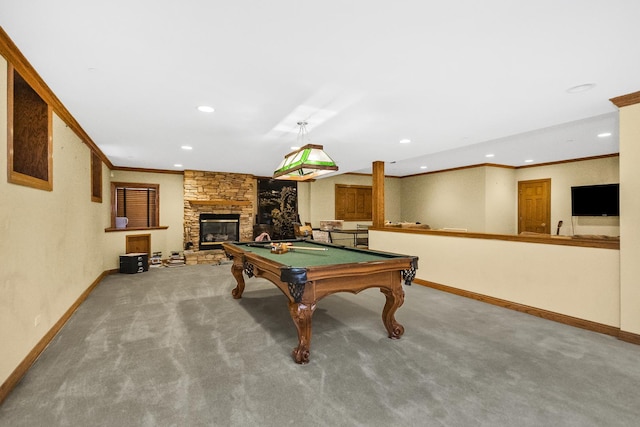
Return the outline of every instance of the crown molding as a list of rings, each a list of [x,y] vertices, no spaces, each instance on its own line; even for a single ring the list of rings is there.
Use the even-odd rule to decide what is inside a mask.
[[[610,99],[611,102],[619,108],[636,104],[640,103],[640,91],[632,93],[616,97]]]

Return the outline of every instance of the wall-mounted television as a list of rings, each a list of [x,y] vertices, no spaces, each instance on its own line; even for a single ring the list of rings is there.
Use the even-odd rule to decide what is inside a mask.
[[[575,186],[571,188],[572,216],[619,216],[619,184],[606,184],[602,185]]]

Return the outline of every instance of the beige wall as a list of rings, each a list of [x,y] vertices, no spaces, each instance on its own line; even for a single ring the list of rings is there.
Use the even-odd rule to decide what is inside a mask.
[[[151,234],[152,251],[162,251],[166,257],[173,250],[183,250],[183,192],[182,175],[111,171],[103,164],[103,203],[91,202],[91,181],[90,150],[60,118],[54,114],[53,123],[53,191],[49,192],[8,183],[6,179],[0,180],[0,256],[2,263],[0,270],[0,284],[2,291],[0,302],[0,382],[4,382],[34,347],[81,295],[104,271],[119,268],[119,254],[125,252],[125,234]],[[160,224],[169,226],[168,230],[153,230],[149,232],[104,232],[110,225],[110,180],[160,184]],[[0,102],[0,152],[7,153],[7,102]],[[0,72],[0,99],[7,99],[7,72]],[[7,171],[7,155],[0,155],[0,170]],[[7,69],[6,61],[0,57],[0,69]]]
[[[451,228],[460,228],[476,232],[485,232],[485,177],[486,173],[484,167],[477,167],[438,173],[428,174],[405,178],[401,179],[402,208],[401,215],[401,221],[418,222],[429,225],[432,229]]]
[[[517,186],[514,182],[515,170],[513,169],[496,167],[485,167],[485,231],[497,234],[517,234]]]
[[[620,226],[621,236],[621,302],[622,306],[621,321],[621,330],[640,335],[640,166],[640,104],[620,108],[620,170],[621,186],[620,190],[621,206],[621,222]]]
[[[6,178],[0,179],[0,257],[2,264],[0,268],[0,344],[0,382],[4,382],[13,371],[48,331],[107,267],[103,261],[104,218],[108,210],[107,204],[91,202],[90,149],[54,114],[53,125],[53,191],[49,192],[8,183]],[[4,100],[0,105],[0,160],[0,169],[4,175],[7,168],[7,104]],[[7,100],[6,61],[0,56],[0,85],[0,99]],[[104,172],[103,183],[108,175]]]
[[[558,313],[615,327],[620,327],[619,263],[621,254],[619,250],[528,243],[520,242],[433,235],[369,231],[369,248],[419,256],[417,278]]]
[[[302,222],[311,222],[314,227],[318,227],[321,220],[330,220],[335,219],[335,184],[372,186],[372,177],[367,175],[343,174],[338,176],[323,178],[310,183],[298,183],[298,208],[300,216]],[[385,181],[385,219],[392,221],[399,221],[400,217],[401,202],[400,179],[387,177]],[[359,221],[357,222],[345,222],[344,228],[355,228],[357,224],[371,224],[371,221]]]
[[[545,166],[516,169],[486,166],[439,172],[401,179],[402,197],[402,220],[407,221],[417,221],[428,224],[434,229],[449,228],[463,228],[469,231],[497,234],[517,234],[517,181],[551,178],[551,212],[552,234],[556,232],[558,221],[563,220],[562,235],[585,234],[619,235],[619,217],[571,217],[571,186],[619,183],[619,157],[613,157],[571,162]]]
[[[104,258],[104,263],[108,269],[119,268],[119,255],[125,253],[126,235],[151,234],[151,252],[162,252],[163,258],[167,258],[171,255],[171,251],[182,251],[184,243],[184,232],[183,227],[184,221],[183,174],[171,174],[123,171],[114,170],[110,172],[110,179],[105,188],[104,202],[110,206],[110,182],[130,182],[152,184],[160,184],[160,209],[159,218],[161,226],[168,226],[167,230],[154,230],[120,231],[104,233],[103,239],[104,243],[102,254]],[[103,219],[103,230],[110,226],[110,210],[107,211]]]

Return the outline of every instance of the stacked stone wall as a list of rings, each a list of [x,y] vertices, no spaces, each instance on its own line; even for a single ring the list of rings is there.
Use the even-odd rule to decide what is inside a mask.
[[[253,239],[253,226],[256,209],[255,204],[257,200],[257,181],[254,175],[216,172],[196,171],[185,170],[184,175],[184,229],[185,243],[192,242],[192,250],[198,250],[199,234],[199,217],[201,213],[224,214],[240,214],[240,240],[245,242]]]

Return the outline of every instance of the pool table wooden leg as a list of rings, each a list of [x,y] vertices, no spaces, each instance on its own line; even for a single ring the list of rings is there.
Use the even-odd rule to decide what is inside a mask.
[[[302,303],[297,303],[293,301],[289,301],[289,309],[290,313],[298,332],[298,346],[292,350],[292,356],[296,363],[305,364],[309,362],[310,354],[311,327],[312,325],[311,319],[316,306],[315,304],[309,305]]]
[[[389,339],[399,339],[404,333],[404,327],[396,321],[394,315],[396,311],[404,302],[404,291],[401,285],[390,288],[380,288],[380,290],[386,297],[386,302],[382,314],[382,320],[388,332]]]
[[[235,259],[231,269],[232,274],[237,282],[237,286],[232,290],[232,294],[233,298],[237,299],[241,298],[245,287],[245,283],[244,279],[243,274],[244,267],[242,262],[236,262]]]

